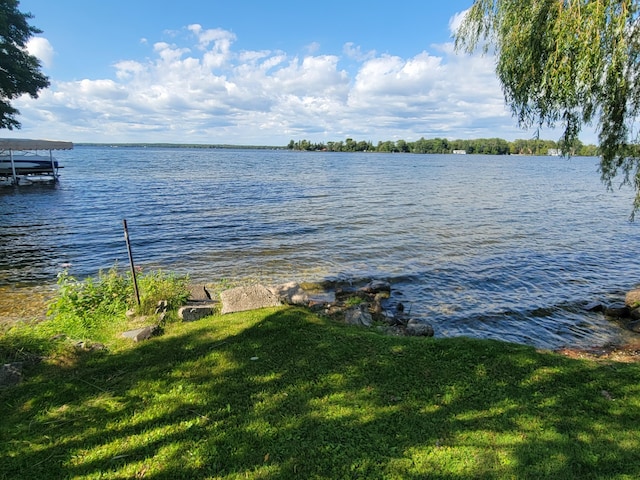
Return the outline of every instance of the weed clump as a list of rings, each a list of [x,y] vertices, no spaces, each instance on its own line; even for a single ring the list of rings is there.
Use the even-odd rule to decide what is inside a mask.
[[[131,309],[139,316],[153,315],[159,301],[166,301],[170,313],[186,302],[189,296],[189,278],[160,270],[147,273],[142,272],[137,276],[140,304],[138,305],[135,297],[131,273],[121,273],[115,264],[108,271],[101,270],[96,278],[77,279],[64,270],[58,276],[58,293],[50,304],[47,312],[50,318],[46,323],[46,328],[79,339],[103,340],[113,336],[114,330],[123,327],[126,322],[126,312]],[[174,313],[167,318],[176,318]]]

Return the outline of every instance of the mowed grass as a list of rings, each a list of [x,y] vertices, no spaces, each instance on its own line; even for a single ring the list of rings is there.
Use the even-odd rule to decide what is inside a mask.
[[[78,352],[59,348],[46,359],[27,367],[23,383],[0,391],[0,479],[106,478],[203,479],[300,479],[549,478],[640,478],[640,365],[571,359],[527,347],[494,341],[392,337],[370,330],[343,325],[300,308],[284,307],[208,318],[192,323],[168,323],[163,335],[138,344],[114,337],[106,351]],[[0,338],[0,351],[18,353],[16,338],[8,334]]]

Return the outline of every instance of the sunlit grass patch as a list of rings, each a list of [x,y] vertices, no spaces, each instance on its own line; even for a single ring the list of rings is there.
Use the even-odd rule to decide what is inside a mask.
[[[532,348],[491,341],[389,337],[375,331],[342,325],[303,309],[283,307],[223,316],[215,315],[194,323],[168,323],[162,335],[137,344],[111,338],[105,351],[65,352],[66,362],[45,359],[28,367],[23,383],[0,392],[6,413],[0,420],[0,478],[296,478],[619,478],[640,476],[639,439],[637,433],[640,372],[637,365],[596,363],[537,352]],[[7,351],[20,346],[19,335],[13,337]],[[47,340],[28,337],[26,345]],[[43,346],[39,351],[59,355]]]

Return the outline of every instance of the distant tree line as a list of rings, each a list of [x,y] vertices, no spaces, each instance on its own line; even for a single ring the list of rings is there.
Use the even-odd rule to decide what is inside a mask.
[[[130,148],[182,148],[205,149],[246,149],[269,150],[284,150],[287,148],[283,146],[276,147],[272,146],[250,145],[216,144],[203,144],[169,143],[143,143],[139,142],[133,143],[105,143],[83,142],[74,143],[74,146],[95,147],[107,147]]]
[[[510,142],[499,138],[493,138],[466,140],[450,140],[442,138],[427,139],[421,138],[413,143],[403,140],[378,142],[376,146],[370,141],[356,141],[348,137],[345,141],[334,141],[315,143],[306,140],[290,141],[287,148],[291,150],[312,151],[357,152],[388,152],[430,154],[449,154],[455,151],[463,151],[469,154],[481,154],[502,155],[513,154],[536,155],[547,155],[562,149],[562,143],[550,140],[532,139],[515,140]],[[579,156],[594,156],[598,154],[598,148],[593,145],[585,145],[576,140],[571,149],[571,154]]]

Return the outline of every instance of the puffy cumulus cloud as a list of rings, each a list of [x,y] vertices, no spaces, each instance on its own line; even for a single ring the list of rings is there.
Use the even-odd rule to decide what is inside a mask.
[[[424,52],[412,58],[406,60],[396,56],[385,55],[366,61],[362,66],[355,79],[354,94],[368,98],[372,95],[379,96],[400,95],[410,102],[411,96],[427,93],[433,88],[434,80],[441,76],[441,58],[434,57]]]
[[[207,29],[194,23],[168,36],[168,42],[149,43],[149,56],[145,59],[126,59],[115,64],[113,77],[54,83],[36,99],[22,97],[15,103],[21,112],[22,132],[81,141],[118,142],[187,142],[285,145],[292,138],[306,138],[312,141],[342,140],[347,137],[378,141],[400,138],[408,140],[438,136],[461,138],[469,136],[500,136],[507,138],[522,136],[506,108],[493,68],[493,58],[455,54],[450,44],[434,46],[435,53],[419,52],[409,58],[363,51],[351,42],[335,55],[317,53],[314,47],[301,57],[283,51],[235,49],[235,33],[220,29]]]
[[[273,72],[271,79],[275,87],[273,93],[283,92],[289,94],[295,94],[299,96],[322,97],[328,98],[346,91],[348,83],[347,73],[338,69],[338,57],[327,55],[321,56],[307,56],[301,61],[297,58],[293,59],[288,65]]]
[[[432,45],[433,53],[423,51],[410,58],[386,55],[377,55],[362,62],[349,93],[349,105],[352,111],[375,117],[381,127],[372,127],[375,138],[392,139],[396,138],[413,139],[438,136],[453,138],[501,137],[509,139],[526,137],[527,133],[519,129],[505,104],[503,95],[495,73],[495,57],[490,56],[457,54],[452,43]],[[384,131],[393,133],[385,137]]]
[[[228,51],[232,43],[236,38],[233,33],[222,29],[203,29],[201,25],[197,24],[191,24],[186,28],[197,37],[199,49],[205,50],[211,43],[214,43],[216,49]]]
[[[43,37],[32,37],[27,43],[27,51],[32,55],[38,58],[45,68],[49,68],[53,65],[53,61],[55,53],[54,49],[48,40]]]
[[[203,29],[201,25],[197,24],[192,24],[187,27],[196,37],[198,41],[198,48],[204,52],[203,61],[206,66],[210,68],[216,68],[222,66],[229,60],[231,53],[231,46],[236,38],[234,34],[222,29]]]

